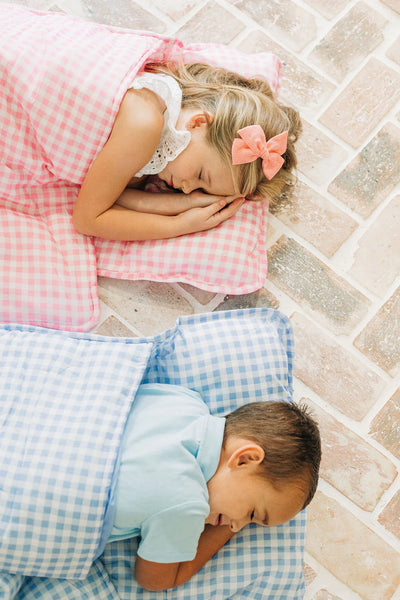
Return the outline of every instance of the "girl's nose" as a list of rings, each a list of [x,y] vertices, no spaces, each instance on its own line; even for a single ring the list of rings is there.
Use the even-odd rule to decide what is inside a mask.
[[[181,188],[184,194],[189,194],[192,190],[191,185],[190,187],[190,182],[186,180],[183,180],[181,184]]]
[[[181,181],[181,188],[183,192],[183,193],[188,194],[197,189],[200,187],[200,182],[196,178],[192,178],[190,179],[186,179]]]

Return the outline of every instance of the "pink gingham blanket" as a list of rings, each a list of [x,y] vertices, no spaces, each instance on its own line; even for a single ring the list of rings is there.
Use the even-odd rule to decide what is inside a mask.
[[[221,45],[195,44],[185,47],[181,42],[146,32],[117,28],[79,20],[57,13],[43,13],[15,5],[0,3],[0,275],[0,322],[16,322],[69,330],[89,330],[98,320],[97,274],[118,278],[185,282],[210,291],[234,294],[246,293],[260,288],[266,276],[265,234],[267,210],[264,204],[246,203],[237,215],[215,229],[170,240],[135,242],[116,242],[86,237],[75,232],[71,223],[71,213],[80,186],[91,163],[108,138],[123,95],[136,75],[149,60],[176,60],[182,55],[185,62],[198,61],[224,66],[248,76],[261,73],[268,78],[274,91],[278,88],[280,61],[269,53],[247,55]]]

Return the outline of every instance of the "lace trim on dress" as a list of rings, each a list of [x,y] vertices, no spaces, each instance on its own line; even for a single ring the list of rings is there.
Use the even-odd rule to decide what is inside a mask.
[[[143,73],[135,78],[134,82],[130,87],[136,89],[148,88],[163,99],[167,107],[164,116],[164,126],[157,149],[151,159],[140,171],[135,174],[135,178],[145,175],[157,174],[163,170],[168,163],[176,158],[188,145],[192,136],[189,131],[175,129],[176,123],[181,109],[182,95],[181,89],[178,83],[169,75],[154,73]]]

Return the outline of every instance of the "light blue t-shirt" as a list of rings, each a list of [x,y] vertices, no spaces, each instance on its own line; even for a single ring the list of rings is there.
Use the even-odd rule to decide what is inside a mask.
[[[113,528],[107,542],[138,536],[142,536],[137,554],[146,560],[163,563],[192,560],[196,554],[198,541],[209,512],[207,481],[214,475],[219,462],[225,423],[225,418],[211,416],[208,408],[199,394],[184,387],[164,384],[147,384],[140,386],[124,431],[121,449],[121,460],[115,492],[116,507]]]

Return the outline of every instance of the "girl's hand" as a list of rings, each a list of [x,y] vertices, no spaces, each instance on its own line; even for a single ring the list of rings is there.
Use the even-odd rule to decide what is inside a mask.
[[[232,202],[236,199],[241,198],[241,197],[237,195],[231,196],[217,196],[208,194],[199,190],[195,190],[187,194],[188,202],[188,209],[198,207],[204,207],[209,206],[213,204],[218,201],[225,200],[227,204]]]
[[[217,226],[234,215],[245,202],[245,198],[241,197],[234,200],[230,197],[224,197],[205,206],[198,206],[190,209],[182,213],[176,217],[179,223],[178,227],[180,235],[203,231],[211,229]],[[204,194],[209,200],[215,197]]]

